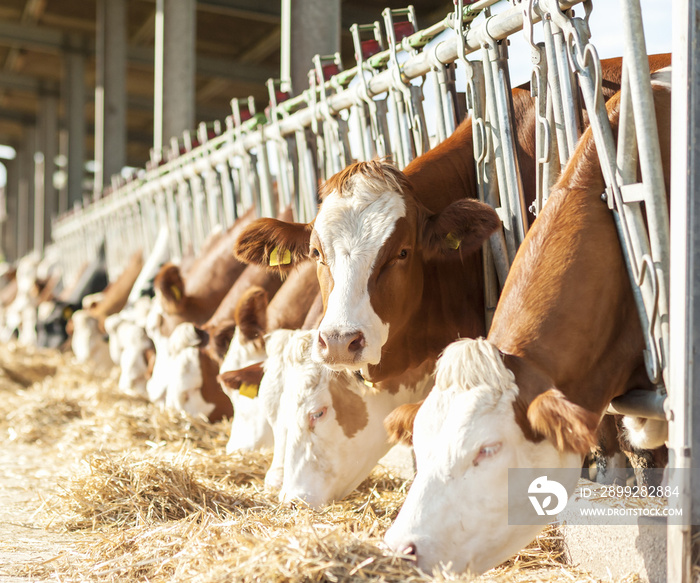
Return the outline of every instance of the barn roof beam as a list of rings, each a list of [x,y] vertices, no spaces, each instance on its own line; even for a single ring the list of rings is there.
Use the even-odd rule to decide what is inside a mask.
[[[91,54],[95,54],[95,44],[94,39],[81,35],[67,34],[57,29],[16,23],[0,22],[0,45],[14,44],[52,52],[60,52],[64,50],[84,50]],[[279,74],[273,69],[214,57],[198,56],[196,61],[197,67],[197,74],[214,77],[220,77],[240,82],[262,84],[269,78]],[[154,59],[153,50],[147,47],[129,46],[127,50],[127,59],[131,62],[152,67]]]

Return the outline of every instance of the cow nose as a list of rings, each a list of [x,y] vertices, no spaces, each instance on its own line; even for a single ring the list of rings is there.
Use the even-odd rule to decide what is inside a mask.
[[[319,351],[323,358],[330,362],[351,360],[365,347],[365,337],[361,331],[355,331],[343,334],[327,333],[319,330],[318,341]]]

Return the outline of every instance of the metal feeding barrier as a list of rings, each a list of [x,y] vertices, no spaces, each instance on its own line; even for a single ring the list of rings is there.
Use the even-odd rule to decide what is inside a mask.
[[[122,183],[115,180],[110,191],[84,208],[77,208],[53,222],[53,237],[64,261],[64,271],[69,277],[106,239],[108,268],[115,274],[135,249],[151,250],[161,225],[169,226],[171,252],[176,256],[199,251],[216,225],[226,228],[251,207],[258,216],[269,216],[291,204],[297,221],[310,221],[316,214],[318,185],[354,160],[390,155],[400,168],[451,134],[468,111],[472,119],[475,164],[480,198],[496,209],[504,225],[485,248],[486,304],[489,321],[516,251],[528,231],[527,211],[537,214],[546,202],[549,189],[573,152],[581,132],[580,94],[587,109],[607,187],[604,195],[615,217],[646,340],[645,360],[650,378],[660,387],[658,393],[639,391],[614,400],[610,411],[664,419],[665,386],[668,382],[668,309],[669,233],[667,200],[663,182],[639,0],[622,1],[625,36],[621,127],[616,144],[609,123],[602,94],[600,63],[588,29],[591,1],[523,0],[494,15],[490,7],[499,0],[455,1],[455,11],[430,27],[419,30],[413,8],[382,11],[382,21],[351,27],[356,65],[344,71],[339,54],[314,57],[308,87],[293,97],[279,89],[289,84],[268,80],[269,103],[264,113],[257,111],[253,100],[234,100],[225,126],[201,124],[197,131],[172,140],[168,151],[153,152],[146,169]],[[522,30],[532,52],[531,91],[536,107],[536,199],[528,210],[516,154],[507,38]],[[429,135],[424,105],[426,83],[432,87],[435,137]],[[466,72],[466,92],[463,102],[456,90],[456,69]],[[535,25],[541,22],[543,42],[535,43]],[[583,17],[572,14],[575,4],[583,8]],[[641,168],[642,183],[637,183],[637,162]]]

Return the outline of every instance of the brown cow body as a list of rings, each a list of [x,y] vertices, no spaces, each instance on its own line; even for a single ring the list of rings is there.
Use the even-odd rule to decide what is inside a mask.
[[[528,477],[529,491],[546,484],[552,468],[571,468],[570,472],[557,475],[558,486],[574,490],[582,458],[596,442],[599,424],[611,399],[633,388],[652,389],[644,367],[644,340],[612,212],[601,198],[605,186],[591,130],[587,130],[516,256],[507,279],[487,340],[459,340],[448,347],[438,363],[436,385],[415,416],[401,418],[413,430],[418,472],[397,520],[385,537],[391,548],[414,557],[421,568],[430,571],[438,562],[451,563],[454,570],[480,573],[494,566],[527,544],[542,527],[508,518],[531,510],[524,495],[521,504],[509,505],[509,471],[542,469],[535,481]],[[653,88],[666,189],[669,185],[671,99],[664,71]],[[664,444],[665,422],[624,418],[625,438],[633,448],[651,448]],[[608,102],[608,112],[614,132],[618,126],[620,101],[618,96]],[[485,525],[491,536],[483,537]]]

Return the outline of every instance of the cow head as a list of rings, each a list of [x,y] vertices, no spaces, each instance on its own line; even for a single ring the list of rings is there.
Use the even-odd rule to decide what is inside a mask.
[[[126,320],[122,322],[116,332],[118,336],[121,349],[119,364],[121,370],[118,385],[120,390],[128,393],[147,394],[147,383],[149,379],[149,371],[148,354],[154,351],[154,344],[146,333],[144,327],[135,322]]]
[[[166,407],[187,412],[189,414],[195,416],[201,415],[208,416],[214,409],[214,404],[206,402],[203,398],[202,391],[205,381],[201,362],[202,354],[199,346],[204,342],[201,333],[192,323],[183,323],[178,325],[168,339],[169,368],[166,395]]]
[[[98,320],[84,309],[76,311],[72,316],[73,328],[73,333],[71,339],[71,346],[78,363],[86,363],[91,361],[96,367],[103,370],[111,368],[113,363],[109,355],[109,348],[103,332],[99,328]]]
[[[236,254],[242,261],[272,265],[274,269],[287,270],[297,262],[310,258],[317,262],[317,272],[324,304],[324,315],[313,343],[312,354],[313,360],[336,370],[357,371],[380,362],[383,347],[391,336],[405,333],[407,324],[419,309],[422,300],[425,263],[476,250],[499,224],[498,217],[491,208],[472,199],[460,199],[436,214],[431,214],[415,196],[408,178],[388,163],[376,160],[353,164],[329,180],[322,188],[323,204],[313,224],[291,224],[269,219],[261,219],[248,226],[237,241]]]
[[[227,345],[227,349],[220,369],[222,373],[229,371],[241,369],[251,364],[265,360],[266,356],[264,338],[266,327],[266,311],[268,304],[268,296],[265,290],[257,286],[252,286],[242,295],[237,304],[234,313],[234,321],[235,327]]]
[[[393,393],[368,387],[360,377],[352,373],[332,371],[310,359],[315,331],[298,331],[288,340],[281,355],[270,353],[267,360],[283,362],[283,390],[280,397],[275,430],[275,450],[272,468],[282,469],[282,476],[276,476],[276,485],[281,488],[280,497],[282,501],[301,500],[315,508],[343,498],[359,485],[390,447],[382,421],[389,412],[399,404],[415,398],[417,388],[401,389]],[[425,389],[433,383],[429,375],[421,385]]]
[[[438,362],[435,386],[415,416],[413,427],[413,441],[417,467],[417,474],[397,519],[386,535],[386,542],[396,551],[413,556],[420,568],[428,572],[440,563],[451,563],[454,570],[480,573],[497,565],[529,543],[542,527],[508,525],[508,468],[579,468],[583,457],[595,440],[598,417],[567,400],[558,390],[552,389],[542,393],[529,403],[522,402],[514,376],[505,366],[497,349],[483,339],[459,341],[449,345]]]
[[[273,433],[264,411],[262,401],[258,396],[263,373],[263,363],[259,362],[237,370],[230,370],[220,373],[218,378],[225,392],[232,401],[234,410],[234,417],[232,422],[230,438],[225,451],[230,454],[235,451],[251,451],[273,448]]]

